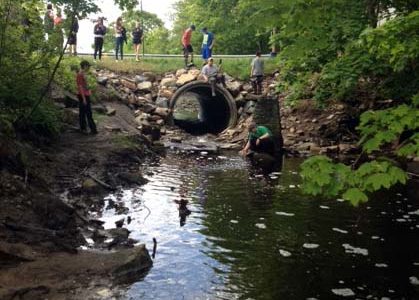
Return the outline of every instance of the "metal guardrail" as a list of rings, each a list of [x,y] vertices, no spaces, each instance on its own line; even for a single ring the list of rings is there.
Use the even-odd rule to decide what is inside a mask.
[[[141,53],[140,57],[147,58],[183,58],[184,56],[180,54],[146,54],[142,55]],[[253,54],[249,54],[247,55],[214,55],[211,57],[216,58],[252,58],[256,56]],[[116,53],[109,52],[105,52],[107,53],[102,53],[102,57],[114,57]],[[78,56],[92,56],[93,58],[93,53],[77,53]],[[130,57],[135,58],[135,54],[124,54],[124,57]],[[261,56],[266,58],[270,58],[273,57],[269,54],[265,54]]]

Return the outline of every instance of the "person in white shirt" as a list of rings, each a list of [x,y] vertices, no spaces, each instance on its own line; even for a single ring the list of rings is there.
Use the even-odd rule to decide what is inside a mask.
[[[217,83],[221,83],[224,87],[225,85],[225,79],[224,75],[220,74],[219,75],[220,71],[219,68],[215,65],[212,57],[208,58],[207,63],[202,69],[201,74],[205,82],[207,82],[211,85],[211,89],[212,95],[214,98],[216,95],[215,90],[215,86]]]

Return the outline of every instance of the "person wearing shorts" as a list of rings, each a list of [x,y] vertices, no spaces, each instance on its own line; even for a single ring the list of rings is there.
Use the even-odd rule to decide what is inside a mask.
[[[193,65],[193,48],[191,44],[192,32],[196,29],[195,25],[192,25],[184,31],[182,38],[183,52],[185,60],[185,67],[189,67],[189,66]],[[189,65],[188,60],[189,54],[191,58],[190,63]]]
[[[208,31],[206,27],[202,29],[203,39],[201,51],[202,51],[202,57],[206,62],[208,59],[208,58],[212,57],[212,54],[214,43],[215,38],[213,33]]]

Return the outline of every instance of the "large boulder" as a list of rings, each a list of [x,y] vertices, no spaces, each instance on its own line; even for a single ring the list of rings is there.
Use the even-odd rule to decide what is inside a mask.
[[[146,81],[139,83],[137,86],[138,90],[147,92],[151,92],[153,86],[152,82],[148,81]]]
[[[154,112],[154,114],[156,114],[162,117],[167,117],[169,115],[170,111],[168,108],[159,107],[158,106]]]
[[[167,108],[169,107],[169,100],[167,98],[163,97],[159,97],[156,101],[156,104],[158,107]]]
[[[178,70],[177,70],[175,75],[176,77],[180,77],[182,75],[187,73],[187,70],[185,69],[180,69]]]
[[[240,92],[242,88],[242,84],[240,82],[234,81],[227,81],[226,84],[227,88],[233,96],[237,96]]]
[[[159,95],[162,97],[169,99],[171,99],[172,95],[173,97],[174,92],[172,90],[168,89],[164,88],[166,89],[162,89],[159,91]]]
[[[188,73],[181,75],[176,82],[176,85],[181,86],[185,84],[193,81],[196,80],[197,76],[197,75],[192,74]]]
[[[176,77],[172,76],[173,77],[166,77],[161,80],[160,85],[163,87],[175,87],[176,85],[177,80]]]

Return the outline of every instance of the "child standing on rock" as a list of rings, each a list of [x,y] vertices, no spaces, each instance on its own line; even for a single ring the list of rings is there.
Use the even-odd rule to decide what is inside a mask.
[[[89,126],[91,134],[98,134],[92,115],[91,104],[90,100],[91,92],[88,88],[87,83],[86,76],[86,72],[88,72],[90,65],[89,61],[83,60],[80,64],[81,69],[77,72],[76,79],[77,88],[78,92],[79,106],[79,113],[80,131],[83,133],[87,133],[86,119]]]

